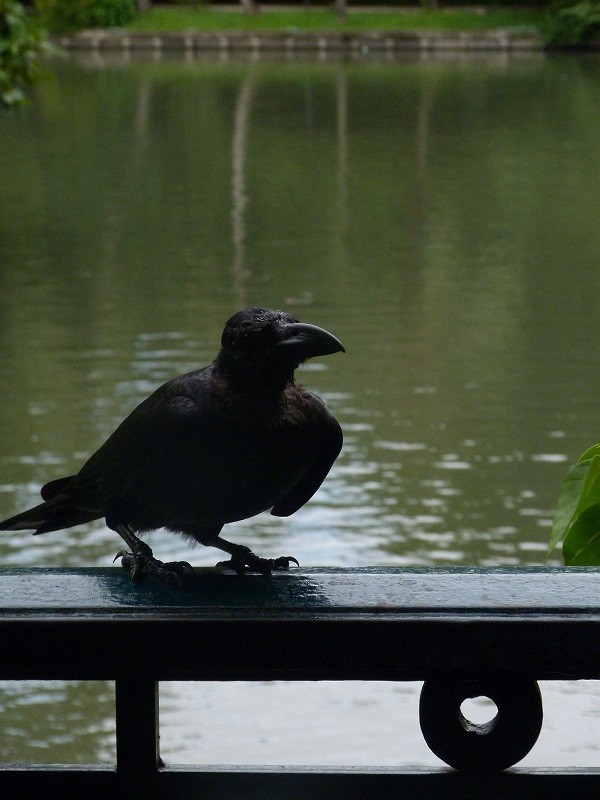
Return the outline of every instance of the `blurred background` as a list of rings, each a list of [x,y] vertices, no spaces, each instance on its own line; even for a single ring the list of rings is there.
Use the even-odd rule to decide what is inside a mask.
[[[263,515],[228,527],[227,536],[268,557],[290,552],[305,566],[514,566],[562,563],[559,551],[547,558],[547,541],[560,483],[580,453],[599,439],[600,353],[595,339],[600,321],[600,62],[599,57],[533,54],[409,58],[392,62],[265,62],[82,57],[56,62],[54,80],[38,83],[28,106],[0,120],[0,518],[36,504],[42,483],[76,471],[132,408],[163,381],[214,359],[225,320],[238,309],[252,304],[286,309],[303,321],[324,326],[341,339],[348,352],[306,364],[297,378],[324,398],[345,429],[345,447],[324,486],[308,505],[288,520]],[[242,684],[163,684],[161,697],[163,758],[170,762],[225,763],[434,764],[417,727],[417,684]],[[1,761],[114,762],[113,688],[109,683],[0,683]],[[526,764],[598,765],[599,683],[544,684],[546,725]],[[5,566],[108,566],[122,543],[101,522],[32,539],[27,531],[1,534],[0,563]],[[160,531],[148,537],[157,557],[212,566],[221,555]]]

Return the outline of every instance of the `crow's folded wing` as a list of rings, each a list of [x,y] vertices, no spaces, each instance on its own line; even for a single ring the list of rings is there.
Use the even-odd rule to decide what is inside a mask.
[[[289,516],[303,506],[316,492],[329,472],[342,447],[343,437],[341,428],[337,420],[325,410],[318,433],[320,442],[320,449],[319,456],[302,476],[274,506],[271,511],[272,516]]]

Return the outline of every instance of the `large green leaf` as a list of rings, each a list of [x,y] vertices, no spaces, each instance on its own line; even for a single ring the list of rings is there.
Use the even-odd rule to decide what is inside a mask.
[[[581,496],[574,513],[574,521],[583,511],[592,506],[600,503],[600,456],[595,456],[589,463],[589,468]],[[581,462],[579,466],[583,466],[589,462]]]
[[[564,536],[572,521],[582,496],[591,467],[591,461],[579,463],[571,469],[566,478],[561,489],[554,517],[548,551],[550,553]]]
[[[563,544],[563,555],[566,566],[596,566],[600,564],[600,504],[595,504],[584,510],[572,525]]]
[[[594,445],[587,450],[582,454],[578,460],[578,465],[587,461],[591,461],[595,456],[600,456],[600,443]]]

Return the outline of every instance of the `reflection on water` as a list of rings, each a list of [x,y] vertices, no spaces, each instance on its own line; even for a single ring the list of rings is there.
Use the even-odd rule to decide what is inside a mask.
[[[115,711],[114,687],[104,682],[31,681],[3,681],[0,685],[0,715],[2,726],[0,741],[0,763],[61,763],[82,764],[98,762],[110,763],[115,761],[115,733],[113,720]]]
[[[224,764],[319,765],[360,766],[440,766],[441,762],[429,750],[420,732],[418,718],[420,683],[324,682],[298,684],[278,682],[269,684],[212,683],[204,684],[167,683],[161,686],[162,722],[161,752],[167,764]],[[545,714],[543,730],[534,748],[519,765],[554,768],[599,766],[600,758],[597,732],[600,713],[600,694],[598,682],[569,682],[541,682]],[[468,718],[476,721],[476,709]]]
[[[0,170],[0,449],[0,516],[6,516],[36,502],[41,483],[76,470],[131,408],[162,381],[214,358],[224,320],[241,305],[257,304],[288,308],[302,319],[328,327],[346,344],[346,356],[305,366],[300,379],[325,397],[346,431],[344,452],[315,500],[289,520],[265,516],[230,526],[229,536],[268,556],[286,551],[309,565],[542,564],[558,487],[571,461],[598,437],[599,351],[592,343],[599,320],[600,63],[597,58],[503,57],[379,63],[265,63],[186,61],[94,63],[94,58],[56,64],[57,80],[40,85],[29,108],[0,118],[4,154]],[[108,565],[120,545],[101,523],[33,539],[26,533],[2,534],[0,563],[7,565]],[[159,532],[150,539],[158,556],[212,565],[219,555]],[[30,752],[15,733],[15,753]],[[38,692],[25,689],[23,705]]]

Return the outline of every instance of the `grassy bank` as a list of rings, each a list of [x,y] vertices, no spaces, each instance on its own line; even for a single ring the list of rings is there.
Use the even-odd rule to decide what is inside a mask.
[[[491,8],[484,12],[466,9],[430,10],[421,9],[407,10],[349,10],[346,21],[340,22],[331,8],[264,10],[253,16],[246,15],[240,10],[227,10],[205,7],[158,6],[139,16],[125,27],[131,30],[155,32],[180,31],[254,30],[259,31],[278,31],[291,29],[332,31],[347,30],[357,31],[382,30],[424,29],[473,31],[498,28],[539,27],[542,23],[544,11],[540,9],[511,9]]]

